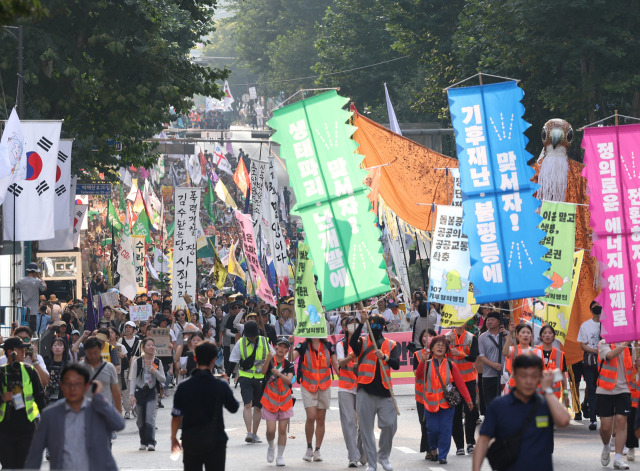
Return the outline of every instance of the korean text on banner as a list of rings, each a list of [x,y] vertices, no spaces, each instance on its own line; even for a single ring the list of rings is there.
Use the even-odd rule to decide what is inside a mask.
[[[314,285],[313,268],[313,260],[309,259],[309,246],[305,243],[298,243],[298,258],[296,278],[295,303],[297,322],[297,326],[294,335],[306,338],[327,338],[327,331],[326,320]]]
[[[341,109],[349,100],[340,96],[334,91],[330,91],[276,110],[268,125],[277,130],[271,138],[281,145],[281,156],[287,160],[287,169],[297,202],[292,212],[301,216],[319,284],[323,294],[323,303],[329,310],[389,291],[389,281],[386,273],[379,230],[375,225],[375,215],[369,211],[368,188],[363,182],[367,172],[359,168],[362,156],[353,154],[358,144],[350,138],[356,128],[346,123],[351,114]]]
[[[441,320],[440,325],[443,327],[455,327],[467,324],[472,317],[477,313],[479,306],[475,301],[473,294],[473,289],[469,285],[468,290],[467,304],[463,306],[445,305],[442,310]]]
[[[537,228],[542,218],[534,212],[541,202],[532,196],[539,186],[529,181],[535,172],[526,163],[532,156],[524,150],[527,140],[523,132],[530,126],[522,118],[524,107],[520,102],[524,93],[513,80],[489,85],[448,89],[449,101],[458,152],[464,217],[463,231],[468,237],[471,260],[470,280],[474,287],[474,294],[478,303],[516,299],[543,295],[550,282],[543,274],[550,266],[541,259],[547,251],[540,243],[545,234]]]
[[[137,292],[136,278],[135,259],[134,251],[129,230],[125,225],[120,243],[118,251],[118,258],[117,271],[120,275],[119,288],[120,293],[132,302],[135,297]]]
[[[183,297],[186,293],[196,300],[197,290],[197,274],[196,270],[197,252],[196,244],[197,236],[197,227],[200,210],[201,189],[197,187],[177,187],[174,193],[174,205],[175,209],[174,220],[174,244],[172,272],[172,300],[174,309],[179,306],[186,306],[187,304]]]
[[[549,250],[543,259],[551,263],[551,269],[544,274],[553,282],[545,291],[546,295],[539,299],[547,303],[565,306],[571,305],[573,255],[575,247],[575,233],[576,205],[557,202],[543,201],[540,213],[544,219],[540,226],[547,234],[543,241],[543,245]]]
[[[263,273],[259,262],[255,242],[255,238],[253,230],[253,225],[250,217],[236,210],[235,212],[236,218],[240,224],[242,229],[243,249],[248,265],[250,274],[253,281],[256,295],[260,298],[275,307],[276,305],[272,290],[269,286],[267,279]]]
[[[640,277],[640,265],[635,261],[640,250],[640,154],[640,124],[585,129],[582,145],[585,150],[583,175],[587,180],[589,195],[590,224],[593,229],[593,253],[604,268],[601,295],[597,298],[603,306],[602,325],[602,336],[610,343],[634,340],[638,338],[640,325],[640,302],[637,302]]]
[[[146,283],[147,273],[145,261],[145,256],[146,252],[145,247],[145,236],[133,235],[131,236],[134,254],[135,270],[135,281],[138,295],[139,294],[147,292]]]
[[[463,219],[462,214],[462,207],[448,206],[438,206],[436,222],[432,246],[428,301],[457,306],[466,306],[469,286],[469,273],[470,265],[469,250],[467,238],[462,232]]]

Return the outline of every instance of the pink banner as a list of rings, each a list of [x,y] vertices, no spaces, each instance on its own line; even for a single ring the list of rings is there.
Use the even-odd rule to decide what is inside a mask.
[[[269,286],[267,279],[263,273],[259,263],[255,242],[255,238],[253,230],[253,224],[250,217],[236,210],[235,215],[242,228],[243,245],[243,249],[249,268],[255,291],[257,296],[265,301],[275,307],[276,305],[272,290]]]
[[[412,332],[400,332],[398,333],[385,333],[383,337],[396,341],[400,350],[400,366],[399,370],[391,370],[392,384],[396,385],[401,384],[414,384],[415,378],[412,362],[412,354],[408,348],[412,338]],[[334,345],[342,340],[343,334],[328,336],[327,340]],[[333,372],[334,374],[331,386],[338,387],[338,372]],[[292,345],[296,345],[306,339],[297,337]],[[299,388],[300,384],[296,381],[292,387]]]
[[[593,230],[593,255],[599,260],[602,270],[602,292],[597,299],[603,305],[602,336],[609,342],[633,341],[639,337],[640,317],[640,306],[636,302],[640,276],[640,154],[640,129],[640,125],[626,125],[585,129],[582,146],[585,150],[583,176],[587,179],[590,201],[589,208],[591,216],[590,223]]]

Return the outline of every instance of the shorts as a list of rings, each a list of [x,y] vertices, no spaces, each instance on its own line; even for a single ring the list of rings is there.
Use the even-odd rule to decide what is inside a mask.
[[[239,382],[241,390],[241,395],[244,405],[251,403],[253,407],[262,407],[260,402],[263,394],[262,380],[255,378],[240,377]]]
[[[305,388],[301,386],[301,391],[304,408],[315,407],[319,409],[329,409],[330,405],[331,397],[331,390],[332,389],[328,388],[324,390],[319,389],[315,392],[310,392]]]
[[[294,415],[293,407],[285,411],[280,410],[276,412],[272,412],[263,407],[261,414],[263,420],[271,421],[286,420]]]
[[[630,393],[621,393],[616,395],[596,394],[596,414],[600,417],[612,417],[615,415],[627,416],[631,409],[631,398]]]

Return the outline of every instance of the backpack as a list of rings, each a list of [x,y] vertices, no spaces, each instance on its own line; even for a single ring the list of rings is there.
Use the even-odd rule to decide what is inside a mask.
[[[138,356],[137,361],[137,377],[140,377],[142,375],[143,365],[143,358]],[[158,394],[160,393],[161,386],[160,382],[156,379],[155,389]],[[160,361],[156,356],[153,361],[154,364],[159,367],[160,365]]]

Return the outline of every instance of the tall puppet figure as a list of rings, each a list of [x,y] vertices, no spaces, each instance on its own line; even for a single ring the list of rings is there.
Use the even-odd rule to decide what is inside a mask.
[[[587,186],[586,179],[581,176],[584,165],[568,157],[568,151],[575,134],[569,123],[561,119],[550,119],[543,127],[541,136],[543,148],[539,158],[533,166],[536,172],[532,180],[540,185],[535,197],[542,200],[588,205]],[[583,359],[583,353],[576,339],[581,323],[591,318],[589,306],[599,291],[594,282],[597,260],[590,256],[592,242],[588,206],[578,206],[576,213],[576,225],[575,244],[576,250],[585,249],[585,254],[580,273],[578,286],[572,309],[570,322],[564,347],[567,363],[569,365],[579,362]]]

